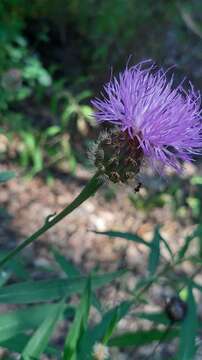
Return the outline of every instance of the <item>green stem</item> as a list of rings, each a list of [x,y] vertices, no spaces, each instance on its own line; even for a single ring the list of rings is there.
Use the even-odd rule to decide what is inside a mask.
[[[70,204],[65,208],[57,215],[49,216],[46,220],[43,226],[40,228],[34,233],[26,239],[18,246],[4,257],[0,262],[0,267],[1,267],[16,255],[23,249],[37,239],[55,225],[72,212],[91,196],[95,194],[98,189],[100,188],[103,183],[99,178],[99,174],[95,174],[86,185],[79,195],[75,198],[71,204]]]
[[[141,304],[137,304],[137,303],[140,298],[153,284],[159,278],[163,276],[171,269],[171,270],[175,268],[175,267],[188,259],[185,258],[183,259],[178,259],[173,261],[175,262],[165,264],[165,265],[161,271],[160,271],[148,281],[148,283],[144,286],[134,295],[133,300],[136,305],[135,304],[135,308]],[[191,279],[192,279],[199,273],[199,269],[198,269],[192,274]],[[178,293],[183,289],[186,285],[183,285]],[[200,269],[201,271],[201,268]]]

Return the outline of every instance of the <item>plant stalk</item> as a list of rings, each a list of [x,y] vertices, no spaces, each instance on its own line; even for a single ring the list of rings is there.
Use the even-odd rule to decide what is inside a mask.
[[[77,197],[66,207],[57,215],[49,216],[46,220],[43,226],[26,239],[19,245],[13,250],[6,255],[1,261],[0,259],[0,267],[4,266],[5,264],[15,256],[22,250],[27,246],[37,239],[46,232],[76,209],[78,207],[91,196],[95,194],[98,189],[100,188],[103,183],[103,182],[100,178],[98,173],[96,173],[89,181]]]

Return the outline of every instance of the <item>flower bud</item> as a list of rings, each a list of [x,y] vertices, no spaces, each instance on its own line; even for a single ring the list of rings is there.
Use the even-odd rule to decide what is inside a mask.
[[[101,343],[95,343],[95,344],[93,348],[93,358],[96,360],[104,360],[108,359],[109,355],[109,352],[108,347]]]
[[[187,304],[177,296],[173,296],[167,301],[165,309],[166,313],[170,320],[175,322],[177,321],[181,321],[185,318],[187,311]]]
[[[112,131],[101,133],[96,143],[93,148],[90,152],[90,156],[93,163],[97,168],[99,173],[107,179],[115,183],[126,183],[130,180],[135,178],[135,176],[139,173],[142,160],[143,156],[137,138],[130,138],[127,132],[122,132],[116,129]]]

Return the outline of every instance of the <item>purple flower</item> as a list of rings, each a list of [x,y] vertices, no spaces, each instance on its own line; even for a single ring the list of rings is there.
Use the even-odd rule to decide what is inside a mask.
[[[173,86],[173,75],[170,81],[167,79],[166,74],[162,69],[156,70],[154,66],[150,61],[145,61],[126,69],[116,77],[113,77],[104,87],[104,93],[101,100],[96,98],[92,103],[96,109],[95,116],[98,122],[107,122],[118,126],[122,132],[127,133],[130,139],[134,139],[146,158],[148,158],[152,166],[157,170],[161,172],[161,168],[167,165],[173,168],[177,171],[181,170],[182,161],[189,161],[193,160],[193,155],[200,153],[202,146],[202,120],[200,107],[201,101],[200,93],[195,91],[191,83],[188,90],[184,89],[181,82],[175,89]]]

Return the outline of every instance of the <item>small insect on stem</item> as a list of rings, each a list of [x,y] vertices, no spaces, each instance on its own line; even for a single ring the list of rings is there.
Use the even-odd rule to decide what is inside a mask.
[[[134,190],[135,193],[139,192],[142,186],[142,183],[139,182],[135,187]]]

